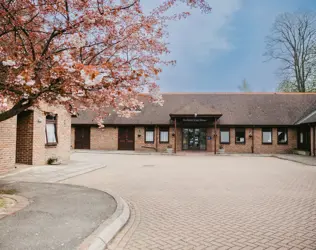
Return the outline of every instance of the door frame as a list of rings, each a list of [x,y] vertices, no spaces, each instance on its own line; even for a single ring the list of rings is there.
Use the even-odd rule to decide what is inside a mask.
[[[184,151],[200,151],[202,152],[207,151],[207,128],[205,127],[186,127],[188,126],[181,128],[182,136],[182,141],[181,139],[182,149]],[[184,129],[193,129],[194,132],[192,133],[195,133],[195,129],[199,129],[201,132],[201,129],[205,129],[205,149],[196,148],[192,149],[184,149],[183,144],[184,146],[183,142],[184,136],[183,137],[184,133]],[[199,142],[200,140],[200,135],[199,137]]]
[[[117,137],[118,143],[117,147],[118,145],[118,148],[116,149],[120,150],[124,150],[135,151],[135,142],[136,144],[135,135],[135,126],[119,126],[118,129],[118,133],[117,131],[118,135]],[[132,129],[133,131],[133,148],[131,149],[120,149],[120,135],[119,137],[120,133],[119,135],[120,128],[125,128]]]

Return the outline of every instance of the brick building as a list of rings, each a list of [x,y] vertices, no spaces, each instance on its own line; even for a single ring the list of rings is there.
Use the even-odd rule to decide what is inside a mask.
[[[47,160],[52,157],[56,157],[60,159],[64,162],[68,162],[70,155],[71,121],[71,117],[65,109],[61,107],[55,107],[43,104],[41,104],[39,109],[27,110],[12,118],[2,122],[0,122],[0,173],[11,169],[15,167],[16,163],[20,164],[39,165],[46,164]]]
[[[217,152],[221,145],[227,153],[290,153],[295,149],[302,150],[308,154],[315,155],[316,94],[298,93],[293,94],[277,93],[167,93],[163,95],[165,103],[162,107],[150,104],[144,95],[145,108],[140,112],[131,118],[122,118],[112,114],[104,120],[105,128],[99,129],[94,121],[95,114],[90,111],[81,112],[78,116],[72,118],[72,147],[76,149],[125,150],[165,151],[169,145],[176,152],[187,150]]]

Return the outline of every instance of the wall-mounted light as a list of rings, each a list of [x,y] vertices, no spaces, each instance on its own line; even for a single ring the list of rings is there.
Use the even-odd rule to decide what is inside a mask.
[[[251,130],[249,133],[249,138],[251,138],[253,136]]]
[[[141,130],[139,128],[138,133],[138,137],[141,137]]]
[[[40,117],[37,121],[38,123],[42,123],[42,119]]]

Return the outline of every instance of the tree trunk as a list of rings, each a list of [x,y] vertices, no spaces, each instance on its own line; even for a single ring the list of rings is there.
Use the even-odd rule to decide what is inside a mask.
[[[0,122],[4,121],[13,117],[17,115],[22,112],[28,108],[32,106],[33,102],[31,100],[25,99],[21,99],[20,101],[15,104],[12,108],[2,113],[0,113]]]

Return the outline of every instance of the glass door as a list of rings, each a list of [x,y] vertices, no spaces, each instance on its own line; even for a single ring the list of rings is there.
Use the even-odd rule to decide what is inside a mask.
[[[182,141],[183,145],[183,150],[206,150],[206,129],[204,128],[183,128],[183,137]]]

